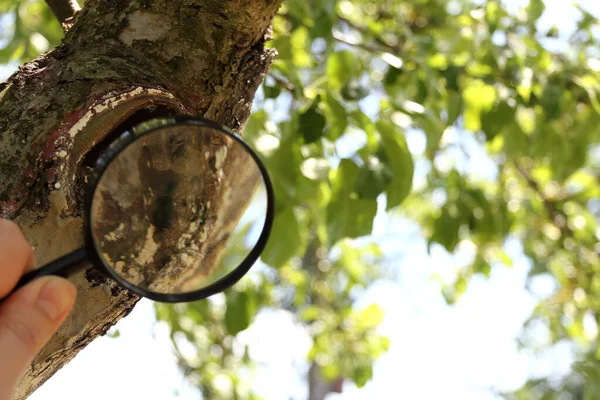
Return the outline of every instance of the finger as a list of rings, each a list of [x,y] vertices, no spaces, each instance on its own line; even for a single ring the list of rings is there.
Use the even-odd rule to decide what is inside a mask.
[[[0,279],[0,299],[8,294],[18,281],[20,277],[30,266],[34,264],[34,258],[32,249],[23,235],[19,227],[13,222],[8,220],[0,219],[0,275],[3,279]]]
[[[29,242],[27,242],[30,247],[31,251],[31,256],[27,263],[24,273],[29,272],[37,268],[38,266],[37,260],[35,252],[35,248],[29,245]],[[27,240],[26,237],[25,240]]]
[[[18,290],[0,304],[0,361],[0,398],[9,398],[16,384],[30,363],[63,322],[73,305],[76,295],[76,289],[68,280],[54,276],[47,276],[35,280]]]

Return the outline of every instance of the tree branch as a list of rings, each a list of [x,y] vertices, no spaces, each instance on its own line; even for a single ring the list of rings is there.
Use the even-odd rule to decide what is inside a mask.
[[[20,68],[2,87],[0,94],[0,217],[12,219],[19,224],[35,250],[38,262],[42,265],[83,245],[83,206],[81,199],[86,187],[84,170],[86,165],[120,125],[134,119],[137,113],[164,107],[172,114],[202,115],[234,130],[242,131],[250,113],[255,92],[262,82],[275,55],[275,51],[265,46],[271,20],[280,4],[280,0],[158,0],[146,1],[124,0],[87,0],[84,8],[77,13],[60,46]],[[71,278],[78,288],[78,303],[61,329],[38,355],[16,388],[15,399],[23,400],[95,338],[103,334],[135,306],[138,297],[91,269],[77,274]],[[59,19],[67,24],[72,13],[63,14],[66,5],[73,11],[73,2],[55,1],[48,4],[61,5]]]
[[[355,40],[349,36],[339,31],[333,31],[332,35],[334,39],[341,43],[356,47],[361,48],[381,58],[386,62],[396,68],[401,68],[403,62],[401,58],[395,54],[379,47],[379,46],[364,42],[360,40]],[[398,54],[400,52],[394,52]]]
[[[294,84],[272,73],[269,73],[268,76],[272,78],[277,86],[278,86],[287,90],[291,92],[294,92],[296,88]]]
[[[397,44],[395,45],[390,43],[383,38],[379,35],[374,34],[368,31],[366,27],[360,25],[342,16],[338,16],[338,19],[346,24],[350,27],[364,35],[369,35],[373,36],[374,40],[383,48],[388,51],[399,54],[402,52],[402,46]]]
[[[367,43],[365,43],[359,40],[355,40],[349,36],[341,32],[337,31],[333,31],[333,38],[337,41],[341,43],[346,44],[350,46],[361,48],[372,53],[376,53],[378,54],[383,51],[377,47]]]
[[[312,363],[309,369],[308,377],[309,383],[309,400],[324,400],[327,395],[331,393],[342,393],[342,386],[344,382],[344,377],[339,377],[332,382],[329,381],[324,377],[320,366],[315,363]]]
[[[515,161],[514,162],[515,167],[519,173],[525,180],[530,188],[534,190],[539,195],[550,218],[553,224],[555,224],[560,230],[562,235],[566,237],[573,237],[573,232],[566,223],[567,219],[566,215],[556,207],[556,202],[546,197],[539,185],[538,182],[533,179],[526,170]]]
[[[74,15],[81,10],[81,8],[76,0],[46,0],[46,2],[56,17],[63,27],[65,31],[71,26],[71,21]]]
[[[403,44],[392,44],[385,40],[382,36],[371,33],[366,27],[357,24],[341,16],[338,16],[339,21],[343,22],[351,28],[361,33],[361,35],[368,35],[372,36],[376,43],[367,43],[361,40],[355,40],[350,36],[338,30],[333,29],[332,35],[335,40],[339,42],[350,46],[357,47],[379,56],[386,53],[394,58],[400,59],[399,55],[402,53],[403,48]],[[280,13],[279,15],[285,18],[289,17],[288,13]],[[395,66],[400,61],[392,61],[391,64]]]

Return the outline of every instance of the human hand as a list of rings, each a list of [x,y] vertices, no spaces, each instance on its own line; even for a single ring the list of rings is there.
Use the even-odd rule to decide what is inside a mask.
[[[16,385],[23,374],[38,353],[62,324],[74,304],[76,293],[74,285],[62,278],[54,276],[47,276],[35,280],[22,287],[0,303],[0,400],[10,400]],[[0,219],[0,299],[8,295],[23,273],[34,265],[33,251],[17,225],[10,221]]]

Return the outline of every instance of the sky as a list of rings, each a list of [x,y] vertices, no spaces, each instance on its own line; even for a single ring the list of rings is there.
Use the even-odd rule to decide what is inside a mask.
[[[552,279],[541,277],[532,282],[533,294],[524,290],[529,265],[518,242],[509,241],[506,246],[507,253],[514,259],[514,266],[494,268],[490,279],[474,278],[463,298],[453,307],[447,306],[431,276],[435,275],[448,276],[467,262],[472,251],[468,244],[463,244],[457,256],[450,256],[440,247],[434,246],[430,255],[417,226],[399,217],[390,218],[380,211],[375,221],[374,236],[386,252],[397,253],[391,263],[396,279],[377,283],[358,301],[357,308],[376,302],[385,309],[385,319],[380,331],[391,339],[390,350],[375,363],[373,380],[360,390],[351,383],[345,383],[342,394],[330,394],[327,400],[378,399],[497,399],[490,387],[500,391],[519,388],[530,376],[567,373],[572,359],[572,351],[567,345],[541,355],[517,350],[515,339],[521,332],[522,325],[540,298],[550,293],[553,287]],[[190,387],[178,370],[165,325],[154,323],[152,303],[143,299],[132,313],[117,324],[119,338],[102,337],[96,340],[31,396],[31,400],[70,399],[199,399],[199,394]],[[240,340],[250,345],[253,356],[260,362],[255,390],[268,400],[306,399],[306,386],[300,373],[307,368],[305,355],[311,345],[309,337],[288,312],[279,311],[260,314],[250,329],[241,334]],[[546,0],[547,9],[540,22],[545,28],[555,24],[564,32],[574,29],[578,14],[570,1]],[[475,143],[471,143],[457,131],[444,140],[462,140],[471,154],[471,164],[463,167],[485,175],[495,173],[494,167]],[[580,4],[600,18],[600,3],[596,0],[579,0]],[[419,152],[424,145],[419,135],[408,136],[411,151]],[[514,11],[527,1],[507,0],[506,4]],[[0,68],[1,79],[10,71]]]

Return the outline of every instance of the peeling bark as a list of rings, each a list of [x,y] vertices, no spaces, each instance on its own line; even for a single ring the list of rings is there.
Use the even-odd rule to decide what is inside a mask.
[[[82,245],[82,194],[85,183],[85,159],[114,129],[140,110],[162,107],[174,114],[201,114],[235,130],[241,130],[250,114],[252,99],[276,53],[264,47],[271,20],[279,5],[280,0],[88,0],[59,47],[22,67],[6,82],[0,85],[0,217],[13,219],[19,224],[34,247],[40,265]],[[74,312],[49,344],[38,356],[17,389],[16,399],[24,399],[88,344],[129,312],[138,298],[89,270],[72,277],[79,290],[79,298]]]

